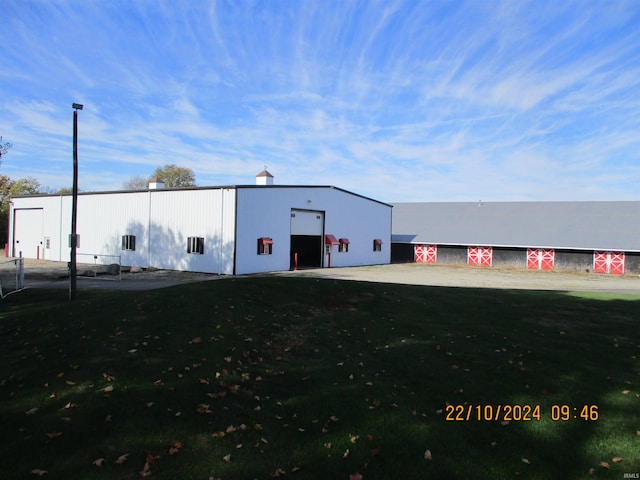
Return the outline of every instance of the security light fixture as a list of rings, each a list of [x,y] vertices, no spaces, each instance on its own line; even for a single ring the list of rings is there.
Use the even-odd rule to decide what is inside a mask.
[[[77,110],[81,110],[83,109],[83,105],[82,104],[74,103],[72,104],[72,108],[73,108]]]

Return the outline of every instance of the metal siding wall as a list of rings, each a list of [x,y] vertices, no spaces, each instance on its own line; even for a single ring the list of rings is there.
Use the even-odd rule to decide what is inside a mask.
[[[238,220],[236,270],[237,274],[288,270],[290,266],[290,219],[291,209],[325,211],[325,234],[332,234],[339,238],[346,238],[350,240],[349,251],[345,253],[338,253],[338,246],[332,247],[331,267],[379,264],[387,264],[390,260],[391,228],[391,207],[345,192],[331,188],[279,187],[273,188],[238,188]],[[257,255],[257,239],[261,237],[272,237],[273,243],[273,255]],[[383,240],[382,252],[373,252],[373,241],[376,237]]]
[[[290,266],[290,225],[292,204],[298,206],[299,201],[288,197],[281,188],[238,188],[237,223],[236,250],[236,273],[241,274],[288,270]],[[273,239],[272,255],[257,255],[257,239],[261,237],[269,237]]]
[[[527,268],[527,250],[520,248],[513,248],[493,247],[493,253],[492,266],[499,267],[510,267]]]
[[[325,228],[327,234],[333,234],[337,238],[348,238],[350,242],[349,251],[344,253],[339,253],[337,246],[332,247],[331,267],[383,264],[390,264],[391,252],[391,208],[385,205],[337,190],[332,189],[328,192],[332,208],[326,215]],[[382,239],[382,251],[373,251],[373,239]]]
[[[80,236],[80,244],[77,250],[79,263],[90,261],[91,254],[120,256],[123,265],[147,267],[148,253],[147,233],[148,211],[148,192],[129,192],[123,193],[79,195],[78,200],[78,214],[77,231]],[[122,250],[122,235],[136,235],[136,251],[126,251]],[[112,263],[106,258],[98,261],[100,263]]]
[[[233,274],[233,269],[235,197],[233,189],[204,189],[171,191],[159,190],[151,192],[151,201],[150,242],[153,247],[150,253],[150,265],[157,268],[224,274]],[[187,253],[187,237],[204,237],[204,255]]]

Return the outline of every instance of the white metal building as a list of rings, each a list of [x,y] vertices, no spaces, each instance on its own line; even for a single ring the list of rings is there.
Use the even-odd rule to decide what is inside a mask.
[[[333,186],[274,186],[271,174],[262,171],[257,178],[259,185],[176,189],[157,189],[79,194],[77,211],[78,263],[96,257],[96,263],[112,263],[106,255],[121,256],[121,265],[224,274],[241,274],[287,270],[297,267],[330,267],[385,264],[390,262],[392,206]],[[69,239],[71,228],[72,195],[16,196],[10,205],[9,228],[9,255],[60,261],[68,261],[70,257]]]

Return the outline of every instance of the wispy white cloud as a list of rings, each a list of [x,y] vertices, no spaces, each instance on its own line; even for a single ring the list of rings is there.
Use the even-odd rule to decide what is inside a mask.
[[[0,68],[0,134],[15,145],[0,168],[11,177],[34,176],[51,187],[68,186],[71,147],[71,101],[86,104],[80,115],[81,182],[86,190],[118,189],[130,176],[147,175],[164,163],[177,163],[194,169],[200,184],[250,183],[266,163],[279,183],[333,184],[387,201],[417,200],[584,199],[637,199],[640,158],[640,40],[635,26],[640,22],[640,8],[635,1],[608,3],[497,2],[328,1],[232,3],[221,1],[203,3],[181,0],[157,2],[14,2],[7,5],[0,37],[0,52],[5,60]]]

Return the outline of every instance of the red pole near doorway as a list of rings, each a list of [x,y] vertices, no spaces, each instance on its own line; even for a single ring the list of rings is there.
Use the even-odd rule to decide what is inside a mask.
[[[298,252],[294,253],[294,271],[297,271],[298,269]]]

